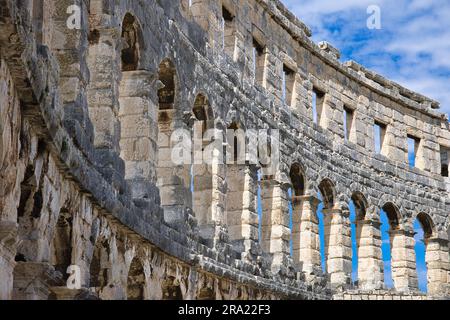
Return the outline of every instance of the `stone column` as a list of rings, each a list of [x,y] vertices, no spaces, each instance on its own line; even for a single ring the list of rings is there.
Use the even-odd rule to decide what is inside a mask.
[[[327,272],[330,276],[330,281],[333,287],[341,287],[350,284],[350,279],[352,268],[352,262],[351,258],[352,254],[351,243],[351,229],[348,208],[342,209],[332,208],[334,209],[323,209],[324,224],[326,267]]]
[[[308,275],[317,272],[321,272],[320,238],[319,235],[319,223],[317,215],[317,210],[320,200],[313,196],[293,196],[293,224],[292,228],[293,250],[293,260],[301,269],[306,275],[308,281]]]
[[[231,240],[235,251],[239,253],[244,257],[254,256],[256,252],[258,237],[258,217],[256,205],[257,191],[257,170],[255,166],[234,164],[227,166],[227,182],[228,188],[226,197],[227,213],[227,222],[230,240]]]
[[[437,238],[433,238],[426,240],[426,254],[425,258],[427,267],[428,289],[428,294],[435,296],[445,296],[446,294],[450,294],[450,281],[449,248],[449,242],[447,239]]]
[[[193,210],[199,226],[200,235],[203,239],[210,240],[212,246],[217,241],[223,225],[226,225],[225,206],[225,196],[226,192],[225,175],[225,166],[222,162],[218,160],[220,156],[217,149],[213,155],[212,164],[194,164],[193,169],[194,188],[193,197]]]
[[[153,75],[147,71],[142,70],[140,71],[131,71],[123,72],[120,87],[120,103],[119,118],[121,130],[120,143],[121,157],[125,163],[125,179],[129,181],[133,198],[146,199],[152,198],[150,193],[156,183],[157,145],[157,121],[158,119],[157,108],[152,101],[149,95],[152,90],[153,79]]]
[[[170,224],[175,224],[183,222],[184,218],[185,208],[192,208],[192,196],[190,183],[191,179],[191,169],[190,165],[178,165],[175,161],[176,159],[172,159],[174,146],[177,142],[173,135],[174,131],[178,128],[182,128],[186,125],[177,117],[177,110],[172,109],[159,110],[158,121],[158,142],[156,147],[158,156],[157,163],[157,185],[159,189],[159,193],[161,198],[161,205],[164,209],[164,220]],[[211,204],[210,201],[205,203]]]
[[[272,269],[276,269],[287,261],[290,251],[290,246],[289,244],[291,232],[289,226],[289,207],[287,186],[273,179],[262,179],[261,184],[262,219],[261,224],[261,245],[264,252],[272,254]]]
[[[381,223],[372,219],[366,220],[356,220],[356,237],[358,257],[358,288],[365,290],[381,289],[383,286],[384,276],[381,243],[381,233],[380,229]]]
[[[409,230],[391,230],[389,231],[391,246],[391,260],[392,276],[394,284],[394,288],[399,291],[407,292],[411,290],[418,290],[418,281],[416,267],[416,260],[414,247],[415,245],[414,232]]]

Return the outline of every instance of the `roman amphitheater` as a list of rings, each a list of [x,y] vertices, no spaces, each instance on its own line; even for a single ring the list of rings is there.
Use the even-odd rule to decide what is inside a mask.
[[[450,297],[449,237],[450,205],[448,172],[450,133],[447,115],[439,112],[439,103],[405,88],[353,62],[340,62],[340,52],[327,42],[313,43],[310,29],[276,0],[0,0],[0,299],[297,299],[301,300],[360,299],[445,299]],[[280,158],[276,166],[250,161],[201,164],[174,164],[171,159],[174,131],[192,132],[199,122],[203,131],[223,132],[227,129],[278,131],[278,148],[268,150]],[[416,264],[414,221],[418,220],[423,229],[427,272],[427,292],[419,291]],[[380,214],[383,210],[388,218],[393,288],[384,284]],[[225,136],[216,151],[232,152],[235,139]],[[352,281],[352,259],[358,258],[357,281]],[[414,142],[414,166],[409,163],[408,144]],[[357,218],[350,219],[350,202],[354,204]],[[318,207],[323,215],[323,228],[319,228]],[[200,144],[217,141],[200,136]],[[352,236],[356,239],[357,250],[352,250]]]

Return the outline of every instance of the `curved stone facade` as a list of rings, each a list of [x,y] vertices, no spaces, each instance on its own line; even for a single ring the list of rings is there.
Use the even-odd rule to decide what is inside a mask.
[[[399,299],[448,297],[450,293],[449,249],[450,211],[445,162],[450,139],[447,116],[438,112],[439,103],[410,91],[353,62],[339,63],[339,52],[326,43],[317,46],[310,39],[310,31],[277,0],[112,1],[94,0],[0,0],[0,280],[0,299]],[[204,129],[278,130],[279,148],[271,150],[281,161],[271,171],[262,163],[174,165],[170,160],[176,129],[191,133],[199,121]],[[413,223],[418,218],[425,232],[428,296],[418,292]],[[390,224],[391,263],[395,290],[384,290],[379,211],[385,210]],[[351,241],[350,200],[355,204],[358,265],[358,284],[351,284]],[[322,271],[317,209],[323,203],[326,272]],[[75,290],[68,287],[67,266],[78,267],[80,284]],[[408,139],[415,143],[415,167],[408,164]],[[223,134],[224,148],[227,153],[232,142]],[[200,146],[209,140],[200,137]]]

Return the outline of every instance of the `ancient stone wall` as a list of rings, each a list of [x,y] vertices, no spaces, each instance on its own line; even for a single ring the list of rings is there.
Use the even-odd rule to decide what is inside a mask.
[[[353,62],[340,63],[337,50],[326,44],[316,45],[310,39],[310,30],[277,1],[261,0],[102,1],[98,0],[0,0],[0,278],[0,299],[346,299],[350,297],[395,296],[423,298],[418,294],[413,222],[418,218],[425,231],[426,257],[428,272],[428,298],[449,297],[449,256],[450,206],[445,171],[450,138],[447,116],[438,112],[438,103],[391,82]],[[202,132],[212,129],[224,140],[210,155],[217,160],[219,149],[230,155],[233,141],[223,131],[227,129],[270,129],[279,133],[279,148],[270,151],[281,158],[274,168],[261,163],[174,164],[172,154],[180,128],[205,150],[211,139],[194,133],[197,124]],[[384,291],[379,212],[383,209],[389,218],[394,293]],[[358,256],[358,288],[351,284],[351,237],[349,201],[355,203]],[[326,271],[322,270],[317,210],[323,204]],[[73,290],[66,286],[69,265],[80,269],[81,289]],[[73,5],[81,11],[79,28],[68,28],[68,7]],[[416,142],[415,167],[408,165],[408,137]],[[380,128],[380,151],[376,150],[375,124]]]

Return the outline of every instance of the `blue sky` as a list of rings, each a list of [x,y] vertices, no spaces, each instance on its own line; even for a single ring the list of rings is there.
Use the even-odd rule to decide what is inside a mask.
[[[310,27],[313,33],[312,39],[316,42],[327,40],[342,52],[342,61],[353,60],[393,80],[410,89],[423,94],[441,102],[441,110],[446,113],[450,113],[450,3],[446,0],[338,0],[281,0],[292,12]],[[366,22],[368,17],[367,11],[368,5],[379,5],[381,12],[381,29],[368,30]]]

